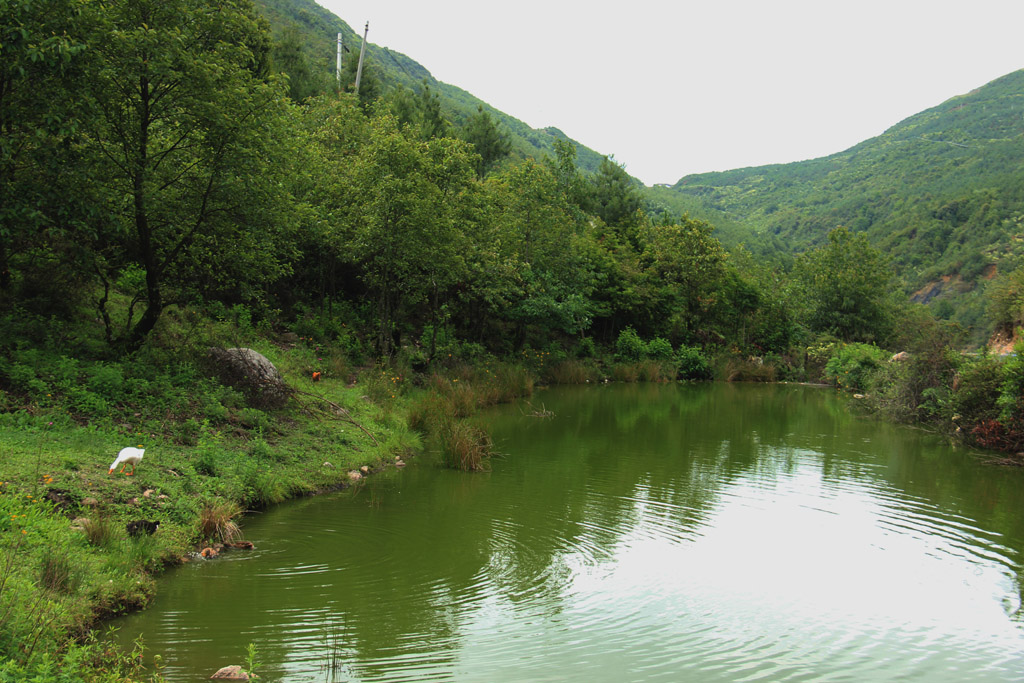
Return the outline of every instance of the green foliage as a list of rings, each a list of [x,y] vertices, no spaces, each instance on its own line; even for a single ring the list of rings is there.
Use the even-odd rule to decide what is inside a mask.
[[[588,181],[588,186],[585,191],[584,206],[588,211],[602,219],[606,225],[614,227],[620,239],[639,248],[639,234],[637,228],[642,221],[638,214],[641,204],[641,200],[637,182],[625,173],[623,166],[606,156],[602,161],[596,173]]]
[[[796,262],[796,274],[802,285],[807,304],[807,323],[813,332],[833,334],[846,341],[867,341],[884,340],[889,333],[893,312],[888,296],[892,275],[886,260],[879,251],[871,246],[863,235],[856,235],[841,227],[830,232],[827,244],[801,256]]]
[[[873,345],[858,343],[843,344],[836,348],[833,355],[825,365],[825,377],[837,387],[842,389],[864,391],[870,388],[873,374],[879,369],[886,360],[889,354],[885,351]]]
[[[631,327],[627,327],[620,332],[615,344],[615,353],[617,360],[625,362],[635,362],[641,359],[645,351],[646,346],[635,330]]]
[[[699,348],[685,345],[680,345],[675,354],[675,359],[678,375],[681,379],[698,380],[708,380],[712,378],[713,371],[709,362]]]
[[[672,344],[666,339],[659,337],[655,337],[645,344],[644,355],[648,358],[659,360],[670,360],[673,356],[673,351]]]
[[[996,404],[999,409],[999,419],[1005,425],[1024,421],[1024,341],[1020,341],[1014,346],[1014,351],[1005,361],[1003,365],[1003,377],[998,398]]]
[[[876,137],[841,152],[809,161],[687,176],[671,188],[652,188],[646,193],[679,211],[696,206],[718,226],[730,229],[729,245],[745,240],[756,254],[800,253],[823,243],[829,230],[844,224],[891,258],[894,269],[918,300],[946,300],[954,319],[975,317],[984,305],[970,295],[995,270],[1010,270],[1023,252],[1017,236],[1024,213],[1024,191],[1019,180],[1019,163],[1024,143],[1019,101],[1024,82],[1024,71],[1015,71],[971,92],[910,117]],[[742,217],[747,237],[718,217],[723,214]],[[984,325],[979,340],[991,329]]]
[[[507,138],[502,134],[489,113],[480,105],[474,115],[470,117],[465,126],[461,131],[461,138],[472,145],[479,158],[475,164],[475,170],[478,178],[483,178],[491,168],[510,153],[511,145]]]

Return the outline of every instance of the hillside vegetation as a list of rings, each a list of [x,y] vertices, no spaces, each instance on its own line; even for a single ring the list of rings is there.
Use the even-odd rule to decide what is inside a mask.
[[[0,681],[159,681],[159,670],[95,641],[91,629],[104,616],[143,606],[152,594],[151,572],[204,544],[232,539],[240,511],[346,483],[353,467],[378,468],[433,444],[444,464],[469,470],[485,470],[490,439],[463,419],[481,407],[529,394],[536,383],[705,380],[822,381],[865,395],[865,404],[894,419],[926,425],[960,442],[1015,452],[1024,450],[1024,356],[963,355],[963,332],[901,296],[890,253],[872,244],[870,225],[831,228],[819,239],[806,231],[803,252],[780,266],[743,245],[741,222],[722,222],[728,245],[715,235],[719,207],[685,216],[664,206],[651,211],[634,179],[608,157],[581,173],[575,144],[553,138],[550,154],[517,157],[501,123],[481,107],[456,126],[430,82],[418,90],[386,86],[394,71],[365,72],[359,91],[315,93],[315,70],[304,70],[307,33],[269,22],[253,2],[196,0],[6,0],[0,19],[0,519]],[[1024,269],[1010,270],[1013,251],[1000,252],[983,324],[1005,330],[1024,324]],[[257,349],[279,367],[287,390],[239,385],[216,366],[228,346]],[[119,447],[142,444],[148,454],[136,475],[114,477],[107,469]],[[304,21],[340,26],[310,4],[274,5]],[[733,185],[707,186],[707,193],[747,195],[740,170]],[[794,195],[794,204],[760,210],[766,218],[808,208]],[[910,216],[932,199],[891,198]],[[864,187],[896,182],[862,168]],[[130,533],[160,521],[159,534]],[[987,210],[1002,211],[995,189]]]
[[[708,210],[717,211],[794,254],[823,243],[829,231],[841,225],[868,237],[872,244],[889,255],[906,284],[908,294],[932,284],[917,299],[933,301],[939,314],[949,318],[959,312],[964,323],[977,326],[981,315],[980,306],[967,293],[996,272],[1015,268],[1024,249],[1021,239],[1024,214],[1024,71],[1018,71],[904,120],[877,137],[839,153],[808,161],[686,176],[669,189],[656,188],[656,196],[668,206],[683,207],[696,200]]]
[[[419,94],[425,86],[438,96],[442,114],[457,127],[462,127],[480,106],[495,118],[509,138],[514,158],[522,159],[555,155],[555,141],[569,142],[575,148],[578,166],[585,171],[596,171],[603,156],[572,139],[556,128],[533,129],[521,121],[492,107],[459,87],[436,80],[426,68],[413,59],[397,51],[373,43],[372,25],[367,43],[365,68],[379,81],[384,93],[404,88]],[[319,94],[333,90],[336,59],[336,35],[341,31],[348,55],[356,55],[362,42],[363,26],[357,26],[358,33],[344,21],[312,0],[257,0],[257,5],[269,21],[275,38],[291,40],[301,55],[301,59],[279,65],[296,79],[302,79],[303,95]]]

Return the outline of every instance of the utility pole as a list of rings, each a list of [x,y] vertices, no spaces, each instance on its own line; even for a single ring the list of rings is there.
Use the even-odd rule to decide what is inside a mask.
[[[358,97],[362,72],[363,68],[366,44],[366,40],[368,33],[369,22],[366,22],[363,40],[361,45],[355,84],[355,92]]]
[[[342,81],[342,32],[337,32],[337,45],[336,68],[336,77],[339,89],[340,90],[342,86],[341,79]]]

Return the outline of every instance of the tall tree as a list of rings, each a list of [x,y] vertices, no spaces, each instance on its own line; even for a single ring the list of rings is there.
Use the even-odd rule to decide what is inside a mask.
[[[639,213],[641,202],[640,194],[635,182],[625,171],[623,166],[608,157],[604,157],[597,172],[589,178],[585,207],[587,211],[601,218],[606,225],[614,227],[622,238],[630,243],[639,251],[639,226],[642,222]]]
[[[847,341],[879,341],[888,334],[893,312],[893,306],[889,293],[893,278],[887,260],[882,253],[870,245],[865,236],[853,234],[846,227],[838,227],[829,233],[827,244],[799,256],[795,265],[795,272],[802,285],[807,308],[807,323],[813,331],[831,333]]]
[[[362,143],[343,171],[345,175],[336,204],[347,207],[343,220],[350,254],[360,269],[365,283],[374,296],[378,323],[376,344],[379,355],[388,356],[394,351],[394,338],[400,323],[409,320],[409,309],[423,305],[432,306],[431,295],[452,285],[463,273],[463,237],[458,221],[465,194],[472,179],[469,148],[464,142],[446,138],[423,141],[403,133],[391,113],[373,118]]]
[[[94,114],[89,132],[96,177],[101,178],[112,204],[124,207],[119,221],[96,241],[97,271],[106,285],[126,273],[140,272],[138,298],[144,309],[136,322],[129,316],[129,328],[119,341],[128,349],[137,348],[152,331],[168,303],[187,298],[197,287],[241,287],[274,279],[281,271],[282,232],[290,226],[287,187],[283,181],[290,137],[281,87],[267,79],[270,34],[250,0],[222,3],[211,0],[113,0],[105,6],[93,45],[97,68],[84,90]],[[105,298],[100,303],[111,341],[115,341]]]
[[[301,38],[295,26],[289,26],[282,30],[280,35],[274,43],[272,51],[272,66],[275,71],[286,74],[288,78],[288,95],[294,102],[303,102],[308,98],[325,91],[324,79],[315,76],[310,66],[309,61],[303,49]]]
[[[0,291],[10,288],[12,283],[12,259],[21,253],[48,250],[47,261],[58,252],[76,251],[74,242],[64,237],[69,226],[83,219],[80,203],[66,201],[77,189],[67,182],[75,162],[73,145],[79,135],[79,99],[72,94],[81,78],[86,47],[82,37],[89,20],[82,15],[87,3],[76,0],[0,0]],[[55,273],[68,274],[69,268],[55,269],[50,261],[46,267],[46,279],[53,281]]]
[[[359,89],[358,96],[360,104],[365,109],[380,97],[382,89],[381,84],[376,74],[372,59],[368,56],[364,57],[362,73],[359,77]],[[342,70],[342,91],[348,93],[355,93],[355,84],[357,79],[359,59],[359,50],[353,50],[344,54]]]
[[[726,253],[720,242],[711,235],[713,227],[705,222],[683,217],[676,225],[651,227],[648,232],[642,259],[646,272],[653,282],[654,290],[658,292],[651,304],[655,314],[668,326],[659,332],[671,335],[676,340],[687,342],[702,341],[695,338],[696,332],[705,328],[722,292],[726,271]],[[660,301],[660,310],[654,308]]]
[[[494,165],[511,152],[511,144],[507,137],[501,133],[490,114],[484,109],[482,105],[478,105],[477,112],[470,117],[461,132],[460,137],[471,144],[479,157],[475,165],[476,176],[481,180]]]

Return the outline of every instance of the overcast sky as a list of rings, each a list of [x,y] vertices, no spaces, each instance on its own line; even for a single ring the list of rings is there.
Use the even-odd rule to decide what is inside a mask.
[[[597,152],[612,155],[645,184],[673,183],[686,174],[808,159],[841,151],[910,116],[1024,66],[1024,0],[806,0],[703,0],[610,2],[565,0],[517,0],[498,3],[470,0],[317,0],[361,33],[366,20],[370,22],[369,42],[406,54],[426,67],[438,80],[458,86],[534,128],[554,126]]]

